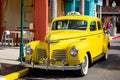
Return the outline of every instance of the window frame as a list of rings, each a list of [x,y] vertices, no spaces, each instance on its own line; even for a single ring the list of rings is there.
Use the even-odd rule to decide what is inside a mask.
[[[91,32],[96,31],[97,31],[97,28],[96,21],[91,21],[90,24],[90,30]],[[94,25],[91,24],[94,22]]]
[[[101,30],[102,28],[101,22],[99,21],[97,21],[97,26],[98,30]]]

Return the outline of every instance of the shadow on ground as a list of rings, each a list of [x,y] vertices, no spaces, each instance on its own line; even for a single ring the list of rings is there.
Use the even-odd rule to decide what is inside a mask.
[[[113,50],[120,50],[120,46],[111,46],[110,49]]]
[[[108,60],[106,61],[98,61],[98,62],[95,67],[98,68],[102,68],[110,70],[120,70],[120,54],[110,54]]]
[[[39,80],[46,79],[53,79],[58,80],[64,78],[64,79],[67,78],[72,78],[70,79],[75,78],[79,78],[75,76],[75,71],[52,71],[54,70],[49,71],[37,69],[31,69],[29,74],[27,74],[25,79],[28,80],[28,79],[31,80],[37,80],[37,78],[42,78]],[[120,70],[120,63],[119,65],[120,61],[120,54],[110,54],[108,60],[106,61],[100,60],[96,62],[95,63],[91,68],[93,67],[96,68],[101,68],[111,70]]]

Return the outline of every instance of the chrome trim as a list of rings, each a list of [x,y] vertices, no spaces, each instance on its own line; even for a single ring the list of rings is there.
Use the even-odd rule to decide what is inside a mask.
[[[56,59],[56,61],[61,61],[66,59],[66,50],[62,49],[56,49],[58,50],[53,50],[52,53],[52,58]]]
[[[50,37],[52,36],[52,32],[48,37],[48,53],[47,60],[50,61]],[[47,62],[47,67],[49,64],[49,62]]]
[[[61,65],[62,66],[52,66],[48,65],[48,61],[49,62],[47,57],[45,60],[45,64],[44,65],[42,64],[34,64],[34,62],[30,62],[34,60],[32,60],[29,62],[23,61],[22,57],[21,60],[22,65],[27,66],[25,67],[37,68],[47,70],[63,70],[61,71],[68,70],[77,70],[81,69],[81,65],[77,64],[79,65],[72,66],[68,66],[67,64],[67,66],[63,63],[67,60],[62,60]]]
[[[46,57],[47,53],[45,49],[38,48],[37,51],[38,57],[37,55],[39,61],[41,58],[46,58],[47,56]]]
[[[61,71],[68,70],[77,70],[81,69],[81,66],[80,65],[72,66],[65,66],[63,62],[61,66],[55,66],[41,65],[34,65],[36,64],[33,65],[25,62],[21,63],[27,67],[37,68],[47,70],[63,70]]]

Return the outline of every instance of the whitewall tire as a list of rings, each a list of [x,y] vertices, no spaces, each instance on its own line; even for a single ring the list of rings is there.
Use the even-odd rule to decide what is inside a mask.
[[[81,65],[81,69],[78,71],[77,72],[77,76],[84,76],[88,73],[88,69],[89,63],[88,55],[86,54],[83,61]]]

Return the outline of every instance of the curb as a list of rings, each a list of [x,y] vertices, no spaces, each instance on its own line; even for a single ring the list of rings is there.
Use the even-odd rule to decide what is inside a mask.
[[[111,39],[114,40],[120,38],[120,36],[116,36]]]
[[[25,68],[25,69],[15,72],[12,73],[4,76],[1,77],[3,78],[0,78],[0,80],[15,80],[19,78],[20,77],[24,76],[29,72],[29,68]]]

